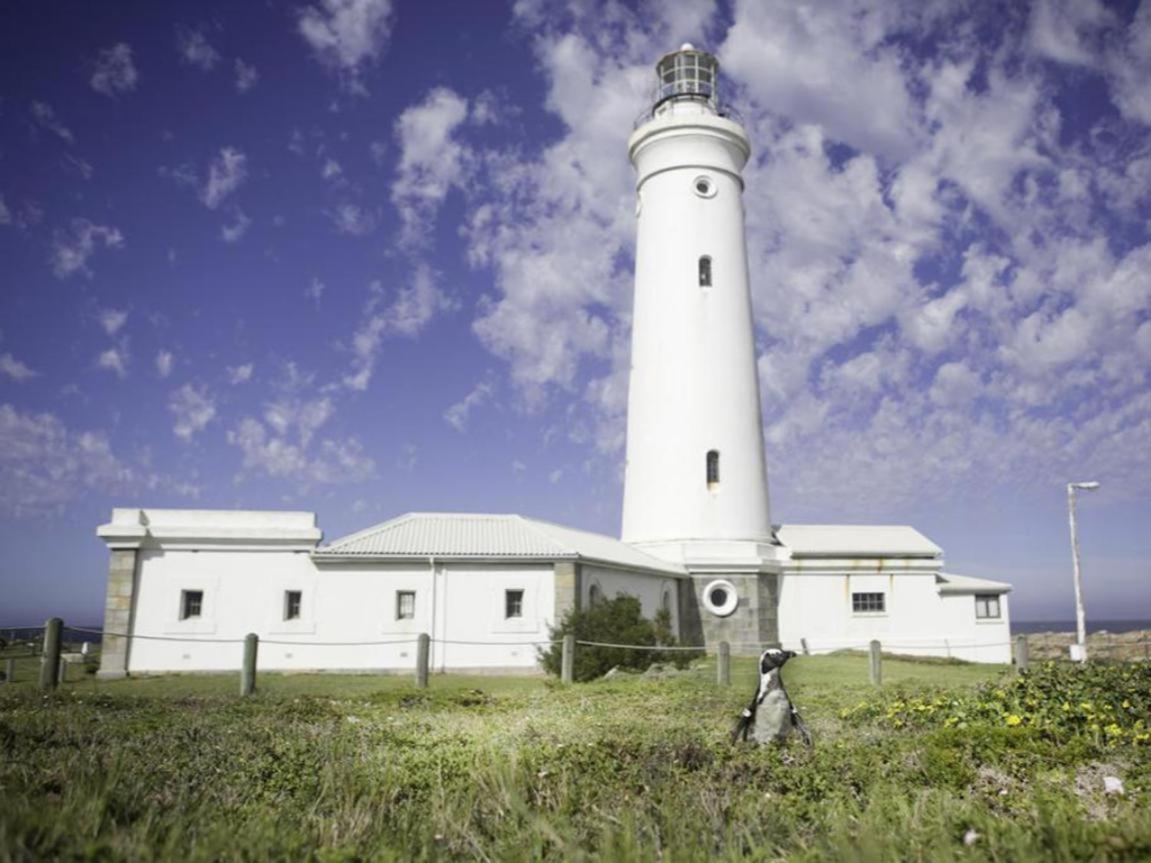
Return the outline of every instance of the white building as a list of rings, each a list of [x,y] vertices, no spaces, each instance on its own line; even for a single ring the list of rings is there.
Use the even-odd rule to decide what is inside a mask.
[[[887,651],[1009,662],[1008,584],[942,573],[942,550],[909,526],[773,525],[770,514],[743,219],[742,170],[751,152],[747,133],[718,100],[716,58],[686,45],[657,64],[658,92],[650,112],[630,138],[629,153],[637,172],[636,280],[622,540],[512,515],[408,514],[324,546],[312,513],[119,509],[98,532],[111,549],[105,632],[132,634],[131,640],[107,635],[101,674],[236,668],[239,642],[248,631],[261,635],[260,666],[266,669],[410,669],[418,633],[430,634],[435,669],[529,670],[536,667],[536,646],[567,610],[620,592],[637,596],[647,616],[666,608],[686,644],[729,642],[736,653],[756,653],[766,644],[819,652],[881,642]]]

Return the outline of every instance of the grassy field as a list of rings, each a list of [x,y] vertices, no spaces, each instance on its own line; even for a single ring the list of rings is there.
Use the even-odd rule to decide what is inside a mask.
[[[798,657],[784,669],[788,686],[816,737],[816,749],[730,746],[726,736],[754,686],[753,663],[737,660],[732,688],[716,687],[711,665],[659,679],[633,676],[564,688],[537,678],[433,677],[429,691],[416,691],[409,677],[262,675],[257,697],[240,700],[236,676],[175,676],[115,682],[81,681],[45,698],[29,683],[0,687],[0,859],[492,859],[722,860],[727,859],[1148,859],[1151,855],[1151,745],[1145,722],[1151,711],[1151,666],[1043,667],[1018,684],[1000,667],[886,660],[883,690],[869,686],[864,656]],[[1125,793],[1105,794],[1103,777],[1121,778]]]

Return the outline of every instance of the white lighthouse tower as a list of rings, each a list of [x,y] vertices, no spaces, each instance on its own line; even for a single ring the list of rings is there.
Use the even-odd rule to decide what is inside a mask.
[[[750,154],[749,135],[720,102],[716,57],[687,45],[661,58],[656,66],[658,85],[651,109],[629,140],[629,155],[637,173],[637,246],[622,539],[662,558],[684,565],[693,574],[694,596],[683,596],[696,610],[706,640],[769,642],[776,639],[778,553],[770,518],[744,229],[742,170]]]

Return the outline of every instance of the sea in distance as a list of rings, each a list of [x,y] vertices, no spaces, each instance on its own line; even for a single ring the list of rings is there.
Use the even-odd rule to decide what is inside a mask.
[[[1088,618],[1086,625],[1087,633],[1093,633],[1103,631],[1111,633],[1119,633],[1143,630],[1151,630],[1151,619],[1107,620],[1093,620]],[[1076,624],[1075,620],[1031,621],[1011,620],[1011,632],[1019,634],[1049,632],[1076,632]]]

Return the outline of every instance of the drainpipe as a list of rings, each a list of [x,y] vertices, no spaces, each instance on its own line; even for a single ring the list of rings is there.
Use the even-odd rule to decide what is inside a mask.
[[[434,556],[430,555],[428,558],[431,581],[430,635],[431,641],[429,645],[429,666],[434,668],[436,630],[436,592],[435,561]]]

